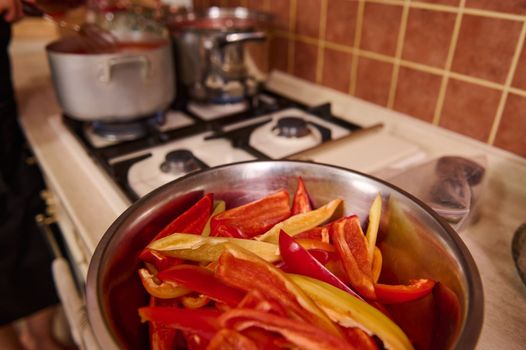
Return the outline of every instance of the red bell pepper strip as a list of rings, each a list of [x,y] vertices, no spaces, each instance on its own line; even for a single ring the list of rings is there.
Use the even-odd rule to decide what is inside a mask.
[[[327,316],[312,300],[281,271],[277,268],[255,255],[239,247],[232,245],[226,247],[224,252],[220,257],[216,269],[216,276],[224,282],[247,292],[254,290],[258,291],[267,298],[282,305],[290,317],[302,320],[337,336],[342,336],[340,331]]]
[[[160,323],[152,321],[149,324],[150,350],[172,350],[176,348],[177,338],[177,330],[170,328],[164,327],[164,325]],[[154,297],[150,297],[150,307],[159,306],[168,306],[172,307],[177,305],[176,299],[158,299]]]
[[[209,193],[204,196],[192,206],[176,218],[160,231],[154,238],[152,242],[176,232],[183,233],[201,234],[212,212],[213,206],[213,194]],[[152,263],[158,270],[162,270],[170,266],[173,266],[177,260],[172,260],[168,257],[158,254],[156,255],[147,248],[146,248],[140,253],[139,258],[146,262]]]
[[[328,227],[324,226],[320,226],[307,230],[298,234],[294,236],[297,239],[307,239],[320,241],[325,243],[329,243],[329,232]]]
[[[212,233],[221,223],[234,228],[241,232],[244,237],[250,238],[265,232],[276,224],[288,218],[291,214],[289,203],[289,193],[285,190],[281,190],[263,198],[232,209],[227,210],[213,217],[211,221]]]
[[[410,280],[408,285],[398,285],[376,284],[375,287],[377,301],[384,304],[395,304],[407,302],[419,299],[431,293],[435,285],[435,281],[430,279],[418,279],[416,280]]]
[[[219,331],[212,339],[208,345],[207,350],[258,350],[260,349],[256,343],[251,339],[240,333],[234,330],[224,328]]]
[[[225,237],[242,238],[246,238],[241,230],[223,223],[220,223],[215,226],[210,236],[217,237]]]
[[[345,271],[349,278],[351,285],[358,293],[366,298],[371,299],[375,299],[375,290],[372,275],[372,266],[371,262],[368,258],[367,242],[362,230],[357,216],[350,216],[338,220],[331,225],[331,238],[343,264]]]
[[[347,341],[358,349],[363,350],[378,350],[378,346],[372,338],[372,337],[359,328],[355,327],[350,328],[345,328],[344,331]]]
[[[291,211],[293,216],[300,213],[304,213],[312,210],[312,207],[309,195],[306,189],[302,178],[299,177],[296,191],[293,198],[292,207]]]
[[[215,309],[209,309],[205,308],[199,309],[187,309],[175,307],[166,307],[151,306],[139,308],[139,312],[142,322],[150,321],[168,328],[178,329],[184,331],[197,335],[208,341],[213,338],[215,334],[220,328],[218,318],[222,312]]]
[[[158,278],[164,281],[171,281],[197,292],[203,294],[216,301],[224,303],[232,307],[236,307],[243,298],[245,294],[240,290],[227,285],[213,275],[215,273],[203,267],[193,265],[183,264],[162,271],[158,273]]]
[[[361,299],[361,297],[333,274],[326,268],[290,236],[282,230],[279,236],[279,241],[280,253],[290,272],[305,275],[323,281],[343,290],[356,297]]]
[[[260,311],[249,309],[233,309],[226,312],[220,316],[220,322],[224,327],[231,328],[241,331],[248,328],[253,327],[261,328],[270,331],[279,333],[290,342],[299,348],[309,350],[333,350],[344,349],[348,350],[357,349],[350,344],[343,338],[315,325],[300,320],[283,317]]]
[[[155,251],[146,248],[140,253],[139,258],[146,263],[149,263],[153,265],[157,271],[163,270],[169,267],[177,265],[183,262],[183,260],[178,258],[167,256],[157,251]]]

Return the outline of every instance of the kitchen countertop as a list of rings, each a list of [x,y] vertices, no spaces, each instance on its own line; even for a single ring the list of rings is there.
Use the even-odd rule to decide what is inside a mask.
[[[294,90],[294,97],[312,105],[328,102],[332,103],[334,114],[364,126],[370,126],[380,122],[384,124],[382,131],[416,144],[427,157],[437,157],[443,155],[459,155],[469,157],[484,154],[488,161],[485,187],[479,200],[477,214],[469,224],[460,231],[460,236],[472,254],[481,274],[485,298],[485,320],[477,349],[523,349],[526,342],[525,322],[526,314],[526,286],[522,284],[513,264],[510,246],[513,233],[518,226],[526,220],[526,159],[398,113],[328,89],[308,83],[282,73],[273,73],[269,80],[268,87],[284,94]],[[93,176],[94,163],[81,147],[70,139],[71,135],[65,133],[58,117],[60,112],[50,81],[43,41],[22,40],[13,42],[11,51],[22,126],[45,174],[49,186],[60,199],[69,217],[79,232],[85,251],[92,254],[100,238],[115,218],[127,208],[129,202],[115,187],[108,185],[102,172],[98,171]],[[353,167],[340,159],[333,159],[332,163]],[[368,171],[357,165],[358,170]]]

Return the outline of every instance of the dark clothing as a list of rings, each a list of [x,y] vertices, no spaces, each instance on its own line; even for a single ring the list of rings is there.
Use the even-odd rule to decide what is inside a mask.
[[[51,255],[45,241],[34,220],[36,214],[42,212],[45,206],[40,198],[40,191],[45,187],[38,166],[27,164],[26,160],[29,154],[23,135],[17,121],[17,111],[11,79],[10,64],[7,49],[10,38],[10,26],[0,17],[0,326],[29,315],[45,307],[56,304],[58,301],[53,284],[51,273]]]

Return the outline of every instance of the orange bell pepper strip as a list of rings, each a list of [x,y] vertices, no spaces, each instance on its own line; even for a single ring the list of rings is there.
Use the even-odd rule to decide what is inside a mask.
[[[315,240],[329,244],[330,240],[329,239],[329,231],[328,227],[324,226],[318,226],[320,227],[315,227],[309,230],[304,231],[295,235],[296,240],[297,239],[304,239]]]
[[[161,281],[152,274],[145,268],[140,268],[138,272],[142,283],[146,291],[152,296],[162,299],[167,299],[176,298],[190,293],[191,290],[171,281]]]
[[[362,230],[357,216],[350,216],[338,220],[331,225],[331,238],[343,264],[346,273],[353,288],[364,297],[370,299],[375,299],[375,289],[372,274],[372,266],[371,262],[368,258],[367,242]]]
[[[377,301],[384,304],[395,304],[407,302],[419,299],[424,297],[431,293],[435,285],[435,281],[430,279],[418,279],[414,280],[410,280],[408,285],[398,285],[376,284],[375,287]]]
[[[210,193],[204,196],[188,209],[163,228],[154,238],[152,242],[176,232],[184,233],[201,234],[212,212],[214,194]],[[174,260],[161,254],[154,254],[150,249],[146,248],[140,253],[139,258],[144,261],[153,264],[158,270],[162,270],[170,266],[172,266],[180,262],[179,260]]]
[[[358,349],[347,342],[344,337],[335,335],[325,329],[301,320],[284,317],[261,311],[249,309],[234,309],[224,312],[220,317],[220,322],[224,327],[235,329],[239,331],[252,327],[260,328],[281,334],[288,341],[299,348],[307,350],[349,350]]]
[[[296,191],[293,198],[292,205],[292,210],[291,208],[292,215],[294,215],[311,211],[312,207],[309,195],[305,187],[303,179],[299,177]]]
[[[220,257],[216,269],[216,276],[227,284],[248,292],[252,290],[257,290],[266,298],[280,304],[286,311],[289,317],[302,320],[337,336],[343,337],[340,331],[332,322],[324,312],[297,286],[279,269],[255,255],[239,247],[232,245],[227,247],[224,252]]]
[[[271,194],[260,199],[225,211],[213,217],[211,221],[211,236],[217,236],[213,233],[221,224],[239,231],[239,236],[249,238],[261,234],[278,223],[289,217],[291,214],[289,203],[289,193],[285,190],[281,190]]]
[[[372,337],[358,327],[352,327],[350,328],[345,328],[344,331],[347,341],[358,349],[363,350],[378,350],[378,346],[372,338]]]

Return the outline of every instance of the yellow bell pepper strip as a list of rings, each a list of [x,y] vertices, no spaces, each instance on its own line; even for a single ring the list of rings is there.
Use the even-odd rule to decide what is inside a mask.
[[[378,233],[380,222],[382,207],[382,196],[378,193],[375,198],[371,206],[369,211],[368,226],[366,232],[366,236],[368,253],[369,261],[373,261],[374,249],[376,245],[376,241]]]
[[[224,237],[205,237],[191,234],[176,233],[151,243],[148,248],[159,252],[164,255],[170,256],[192,261],[201,262],[215,262],[223,252],[226,244],[233,244],[241,247],[259,256],[263,259],[269,262],[275,262],[280,260],[279,249],[277,245],[265,242],[261,242],[253,240]]]
[[[145,268],[140,268],[138,272],[142,283],[147,292],[152,296],[162,299],[167,299],[176,298],[190,293],[193,290],[191,290],[171,281],[161,281],[159,280]]]
[[[378,282],[381,272],[383,260],[382,258],[382,254],[379,248],[375,247],[373,256],[372,265],[372,274],[373,282],[376,283]]]
[[[219,200],[214,202],[214,207],[213,211],[208,220],[201,234],[203,236],[208,236],[210,235],[211,227],[211,219],[220,213],[224,212],[226,208],[226,204],[224,200]]]
[[[162,271],[158,273],[158,278],[164,281],[171,281],[197,292],[203,294],[216,301],[224,303],[232,307],[234,307],[238,305],[246,294],[236,288],[230,287],[214,276],[214,272],[206,268],[194,265],[182,264]]]
[[[281,190],[271,194],[260,199],[234,208],[229,209],[213,217],[211,221],[211,236],[217,236],[214,232],[219,225],[224,225],[239,230],[241,237],[250,238],[254,236],[259,235],[291,215],[289,203],[289,193],[285,190]]]
[[[270,331],[279,333],[298,348],[308,350],[359,350],[351,345],[343,338],[313,324],[307,323],[302,320],[288,318],[261,311],[249,309],[233,309],[223,313],[220,317],[220,322],[224,327],[236,329],[238,331],[253,327],[261,328]]]
[[[153,322],[166,328],[178,329],[198,336],[207,342],[212,339],[215,334],[220,328],[218,317],[222,314],[220,310],[207,308],[195,309],[187,309],[175,307],[167,307],[149,306],[139,308],[139,315],[142,322]]]
[[[260,347],[251,339],[236,331],[231,329],[223,328],[213,337],[208,346],[205,350],[260,350]]]
[[[414,280],[410,280],[408,285],[397,285],[377,284],[375,285],[376,299],[379,302],[385,304],[397,304],[416,300],[426,296],[431,293],[435,285],[435,281],[430,279],[418,279]]]
[[[375,299],[374,285],[372,277],[372,262],[368,259],[367,242],[361,228],[359,220],[357,216],[350,216],[338,220],[331,225],[331,237],[342,262],[352,287],[362,296],[369,299]]]
[[[193,296],[185,296],[181,297],[181,304],[185,307],[190,309],[194,309],[201,308],[205,306],[210,302],[210,298],[204,295],[200,294],[201,295]]]
[[[227,284],[245,291],[257,290],[266,298],[283,306],[289,317],[301,320],[338,337],[344,337],[337,326],[328,318],[326,314],[313,303],[301,289],[289,280],[283,272],[274,266],[255,255],[241,248],[234,246],[227,246],[224,252],[219,259],[216,269],[216,276]]]
[[[302,247],[291,237],[282,230],[279,236],[279,241],[280,253],[284,262],[287,266],[287,271],[312,277],[330,284],[358,298],[362,299],[358,294],[339,279],[327,269],[306,250]]]
[[[303,179],[299,177],[296,191],[293,198],[292,205],[291,214],[294,215],[311,211],[312,207],[309,195],[305,187]]]
[[[209,193],[204,196],[188,209],[173,220],[156,235],[152,241],[155,241],[175,232],[179,232],[197,234],[201,234],[209,218],[212,211],[213,199],[213,194]],[[144,261],[153,264],[158,270],[162,270],[177,263],[177,261],[171,260],[169,257],[156,255],[151,252],[147,247],[140,253],[139,258]]]
[[[413,349],[412,344],[402,330],[390,319],[381,312],[372,306],[327,283],[308,277],[300,275],[288,274],[288,277],[306,293],[318,306],[322,308],[333,321],[338,323],[344,327],[358,327],[370,335],[376,335],[382,340],[386,348],[392,350],[409,350]]]
[[[270,230],[259,236],[254,238],[258,240],[278,244],[280,230],[284,230],[289,235],[293,236],[316,227],[330,220],[342,202],[342,199],[336,199],[319,208],[308,212],[295,215],[274,225]]]

